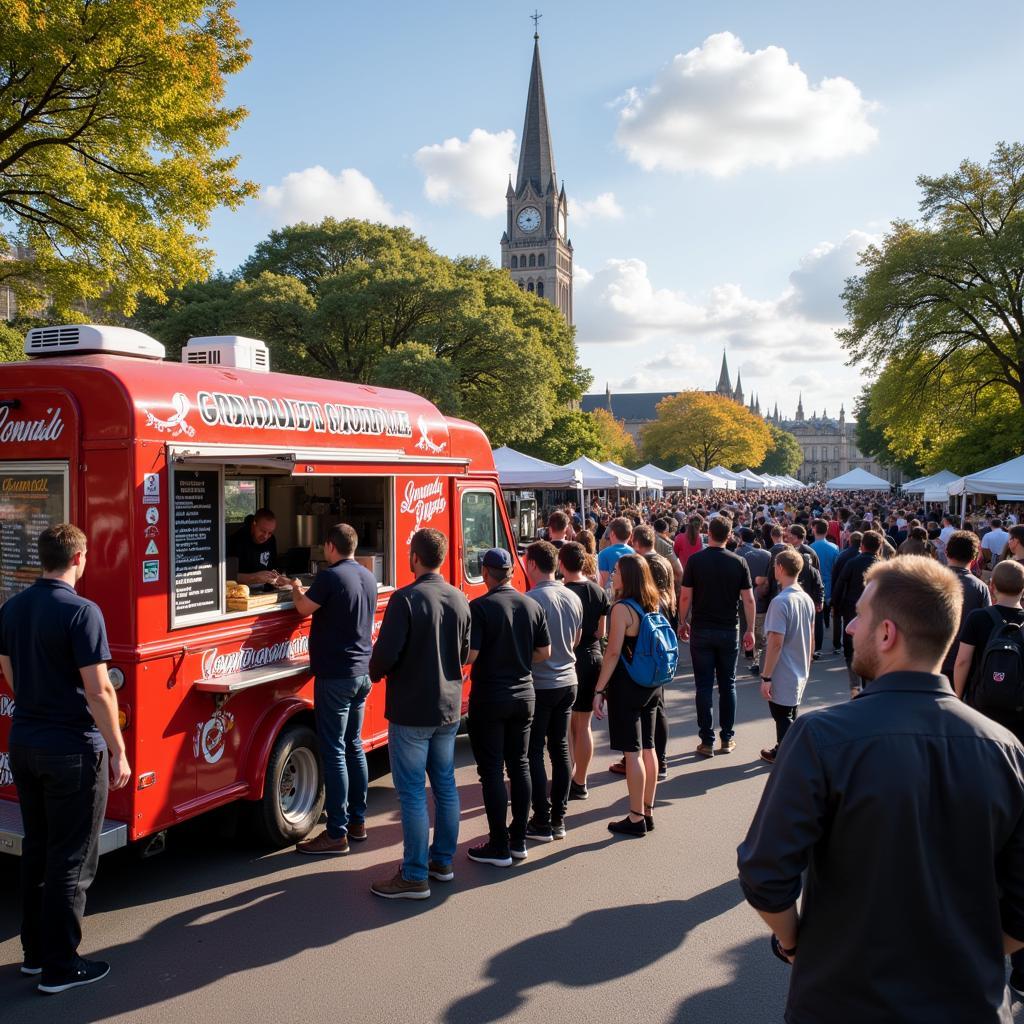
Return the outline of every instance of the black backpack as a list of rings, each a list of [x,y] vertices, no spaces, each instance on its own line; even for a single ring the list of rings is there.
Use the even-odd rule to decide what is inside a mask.
[[[1024,710],[1024,626],[1004,621],[996,607],[988,607],[987,611],[994,620],[994,628],[984,649],[972,682],[970,703],[984,714],[1019,713]]]

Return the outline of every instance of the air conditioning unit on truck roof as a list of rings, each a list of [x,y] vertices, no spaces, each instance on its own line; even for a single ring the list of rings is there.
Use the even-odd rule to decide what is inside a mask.
[[[24,347],[25,354],[30,357],[94,353],[126,355],[157,360],[162,360],[166,356],[164,346],[151,337],[133,329],[115,326],[82,324],[35,328],[31,329],[26,336]]]
[[[182,350],[181,359],[183,363],[194,365],[210,365],[245,369],[269,373],[269,352],[265,342],[241,336],[209,336],[191,338]]]

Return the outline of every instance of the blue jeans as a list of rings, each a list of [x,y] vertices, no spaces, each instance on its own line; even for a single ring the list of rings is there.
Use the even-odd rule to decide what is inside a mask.
[[[327,833],[334,840],[346,835],[349,821],[361,823],[365,817],[368,786],[368,771],[361,735],[366,699],[371,689],[371,681],[368,675],[346,678],[316,678],[314,688],[314,709],[326,790]]]
[[[719,694],[720,737],[723,742],[733,739],[736,713],[736,671],[739,648],[737,629],[709,629],[691,630],[690,649],[696,692],[696,706],[699,735],[702,743],[709,745],[714,742],[713,708],[713,690],[717,678]]]
[[[428,877],[428,860],[448,867],[452,862],[457,846],[460,817],[460,805],[454,771],[454,748],[458,724],[420,727],[389,723],[388,732],[390,761],[393,780],[400,801],[404,846],[402,876],[409,881],[425,881]],[[429,777],[435,808],[434,842],[428,849],[430,822],[427,808],[425,781]]]

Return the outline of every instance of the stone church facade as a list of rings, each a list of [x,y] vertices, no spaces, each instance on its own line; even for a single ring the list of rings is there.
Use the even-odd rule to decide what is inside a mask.
[[[557,178],[545,97],[539,49],[539,37],[535,32],[533,57],[516,182],[510,180],[506,194],[507,224],[501,239],[501,266],[510,273],[521,289],[532,293],[556,306],[571,325],[573,321],[573,248],[568,236],[568,204],[564,184],[560,186]]]

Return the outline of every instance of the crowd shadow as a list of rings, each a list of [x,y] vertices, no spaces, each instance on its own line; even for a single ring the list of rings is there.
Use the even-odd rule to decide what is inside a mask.
[[[569,988],[582,988],[622,978],[642,970],[676,950],[694,927],[728,912],[743,899],[737,882],[728,881],[686,900],[665,900],[654,903],[612,907],[584,913],[563,927],[534,935],[493,956],[485,968],[486,986],[451,1003],[443,1018],[445,1024],[488,1024],[520,1013],[528,1000],[531,989],[553,982]],[[514,1019],[529,1019],[524,1013]]]

